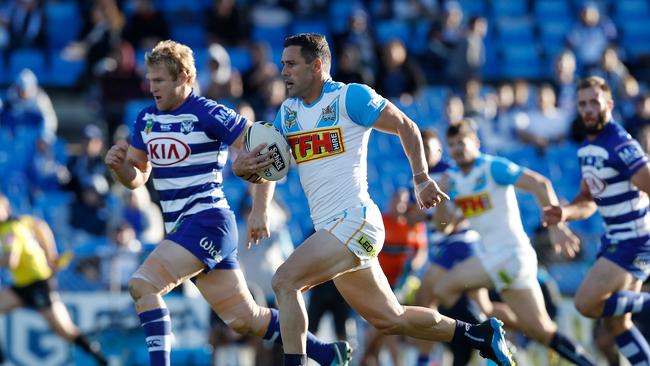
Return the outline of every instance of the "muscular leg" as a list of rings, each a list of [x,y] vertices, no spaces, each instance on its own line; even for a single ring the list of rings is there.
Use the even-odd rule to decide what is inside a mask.
[[[254,300],[248,288],[242,271],[238,269],[217,269],[197,276],[196,284],[203,296],[208,302],[212,308],[227,325],[240,334],[245,335],[252,335],[280,343],[281,339],[277,312],[273,309],[259,306]],[[325,343],[316,338],[313,334],[306,334],[307,342],[307,355],[322,365],[330,365],[336,356],[332,344]]]
[[[23,306],[23,302],[13,290],[9,288],[5,288],[0,291],[0,314],[6,313],[18,307]]]
[[[169,365],[169,356],[171,348],[170,340],[171,330],[171,323],[168,311],[162,297],[179,284],[187,279],[195,276],[205,268],[204,264],[186,249],[171,241],[163,240],[137,270],[129,281],[129,291],[133,299],[145,333],[152,366]]]

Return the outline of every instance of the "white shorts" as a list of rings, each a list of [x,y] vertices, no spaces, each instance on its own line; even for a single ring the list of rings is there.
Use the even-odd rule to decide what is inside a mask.
[[[536,254],[533,248],[529,244],[524,246],[519,246],[496,252],[495,251],[487,252],[480,247],[477,251],[477,256],[490,277],[497,291],[501,291],[505,289],[523,289],[535,287],[537,283],[537,270],[538,264]]]
[[[315,230],[327,230],[339,240],[353,253],[360,259],[361,264],[352,270],[357,270],[369,267],[373,260],[377,262],[377,257],[383,246],[385,238],[385,231],[382,216],[378,207],[373,202],[365,205],[357,207],[349,208],[327,220],[322,224],[316,225]]]

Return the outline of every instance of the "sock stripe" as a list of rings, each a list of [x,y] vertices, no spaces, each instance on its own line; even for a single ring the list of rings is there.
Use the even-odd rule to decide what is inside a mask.
[[[642,311],[644,303],[644,298],[640,296],[636,298],[633,300],[632,313],[638,313]]]
[[[619,297],[617,300],[617,304],[616,308],[614,312],[614,315],[620,315],[625,314],[628,301],[628,297]]]
[[[160,309],[155,309],[143,312],[139,314],[139,316],[142,325],[153,321],[160,320],[170,321],[171,319],[169,315],[169,310],[165,308],[158,308]]]

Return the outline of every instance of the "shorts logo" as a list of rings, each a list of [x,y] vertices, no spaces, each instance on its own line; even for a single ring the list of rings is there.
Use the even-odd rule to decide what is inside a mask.
[[[181,162],[189,157],[190,153],[190,147],[179,139],[168,137],[158,137],[148,141],[147,144],[149,158],[153,165],[160,166],[170,166]]]
[[[493,207],[489,195],[485,192],[474,195],[458,197],[455,199],[455,203],[461,210],[465,218],[474,217],[480,215],[492,209]]]
[[[306,132],[288,135],[288,140],[291,147],[292,153],[295,159],[298,164],[313,160],[334,156],[345,152],[341,128],[332,128],[322,129]]]
[[[362,233],[357,241],[357,242],[366,252],[369,256],[374,257],[378,254],[377,253],[374,243],[373,243],[363,234]]]
[[[206,251],[209,255],[215,259],[217,263],[222,262],[223,258],[221,254],[221,250],[217,250],[214,245],[212,241],[208,240],[208,237],[204,237],[200,239],[200,244],[199,242],[200,247]]]

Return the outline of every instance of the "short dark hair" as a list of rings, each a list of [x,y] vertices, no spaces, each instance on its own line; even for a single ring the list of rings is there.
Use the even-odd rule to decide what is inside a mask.
[[[477,136],[476,131],[472,125],[471,121],[467,120],[468,119],[464,119],[456,124],[450,125],[447,130],[447,137],[448,139],[452,137],[461,136]]]
[[[309,63],[313,62],[316,58],[320,58],[324,64],[324,68],[329,71],[331,64],[331,54],[329,45],[324,35],[315,33],[303,33],[286,37],[283,45],[285,49],[290,46],[299,46],[301,49],[301,54],[305,59]]]
[[[434,128],[426,128],[420,130],[422,140],[425,141],[431,139],[440,139],[439,136],[438,131]]]
[[[578,85],[577,90],[588,89],[593,87],[602,90],[605,94],[608,100],[612,100],[612,93],[610,88],[604,78],[597,76],[589,76],[579,81]]]

